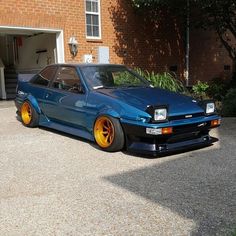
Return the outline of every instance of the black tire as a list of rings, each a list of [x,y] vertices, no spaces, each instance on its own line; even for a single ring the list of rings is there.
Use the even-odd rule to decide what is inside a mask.
[[[125,142],[124,133],[120,123],[119,120],[110,116],[105,115],[103,116],[98,117],[94,125],[94,138],[99,147],[103,150],[109,152],[114,152],[122,150]],[[105,141],[107,140],[108,142]]]
[[[24,101],[21,107],[20,114],[21,120],[24,126],[34,128],[32,127],[37,127],[39,122],[39,116],[38,114],[29,101]]]

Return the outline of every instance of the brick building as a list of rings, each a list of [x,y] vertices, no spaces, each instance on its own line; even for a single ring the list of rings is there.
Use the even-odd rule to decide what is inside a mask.
[[[1,3],[0,8],[0,58],[5,68],[5,78],[7,93],[11,93],[12,84],[8,84],[14,74],[37,70],[51,63],[75,62],[116,63],[123,63],[133,67],[139,67],[160,72],[168,70],[172,70],[182,77],[185,66],[185,47],[183,38],[184,32],[177,20],[161,12],[158,20],[137,14],[127,0],[63,0],[59,1],[51,0],[9,0]],[[232,67],[231,62],[226,53],[212,33],[191,32],[190,37],[190,84],[198,79],[206,80],[219,76],[229,76]],[[76,55],[70,52],[70,42],[77,44],[78,50]]]

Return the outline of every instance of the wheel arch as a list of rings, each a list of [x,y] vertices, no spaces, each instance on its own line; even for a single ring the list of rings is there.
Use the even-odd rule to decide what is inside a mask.
[[[99,112],[93,122],[93,127],[92,127],[93,129],[97,119],[102,116],[109,116],[120,120],[120,116],[121,117],[119,113],[112,109],[105,109],[107,110],[103,110]]]
[[[42,113],[38,103],[35,97],[30,94],[24,99],[23,104],[25,101],[29,101],[30,103],[38,114],[41,114]]]

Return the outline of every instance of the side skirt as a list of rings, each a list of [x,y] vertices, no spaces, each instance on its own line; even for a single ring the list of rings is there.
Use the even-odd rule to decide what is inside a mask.
[[[40,116],[39,126],[46,127],[52,129],[53,129],[77,136],[94,142],[95,141],[93,135],[92,135],[88,132],[84,130],[77,128],[72,127],[65,125],[54,122],[53,122],[49,120],[44,116],[43,118],[41,117]]]

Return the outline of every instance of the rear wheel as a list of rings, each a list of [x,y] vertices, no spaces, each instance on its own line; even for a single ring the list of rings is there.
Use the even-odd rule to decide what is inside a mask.
[[[118,151],[122,149],[124,145],[124,134],[121,126],[119,120],[109,116],[100,116],[96,121],[94,127],[94,137],[96,141],[100,148],[106,151],[113,152]]]
[[[21,119],[23,124],[28,127],[37,127],[38,125],[38,121],[39,117],[37,112],[35,110],[30,103],[31,102],[26,101],[22,104],[20,113],[21,115]]]

